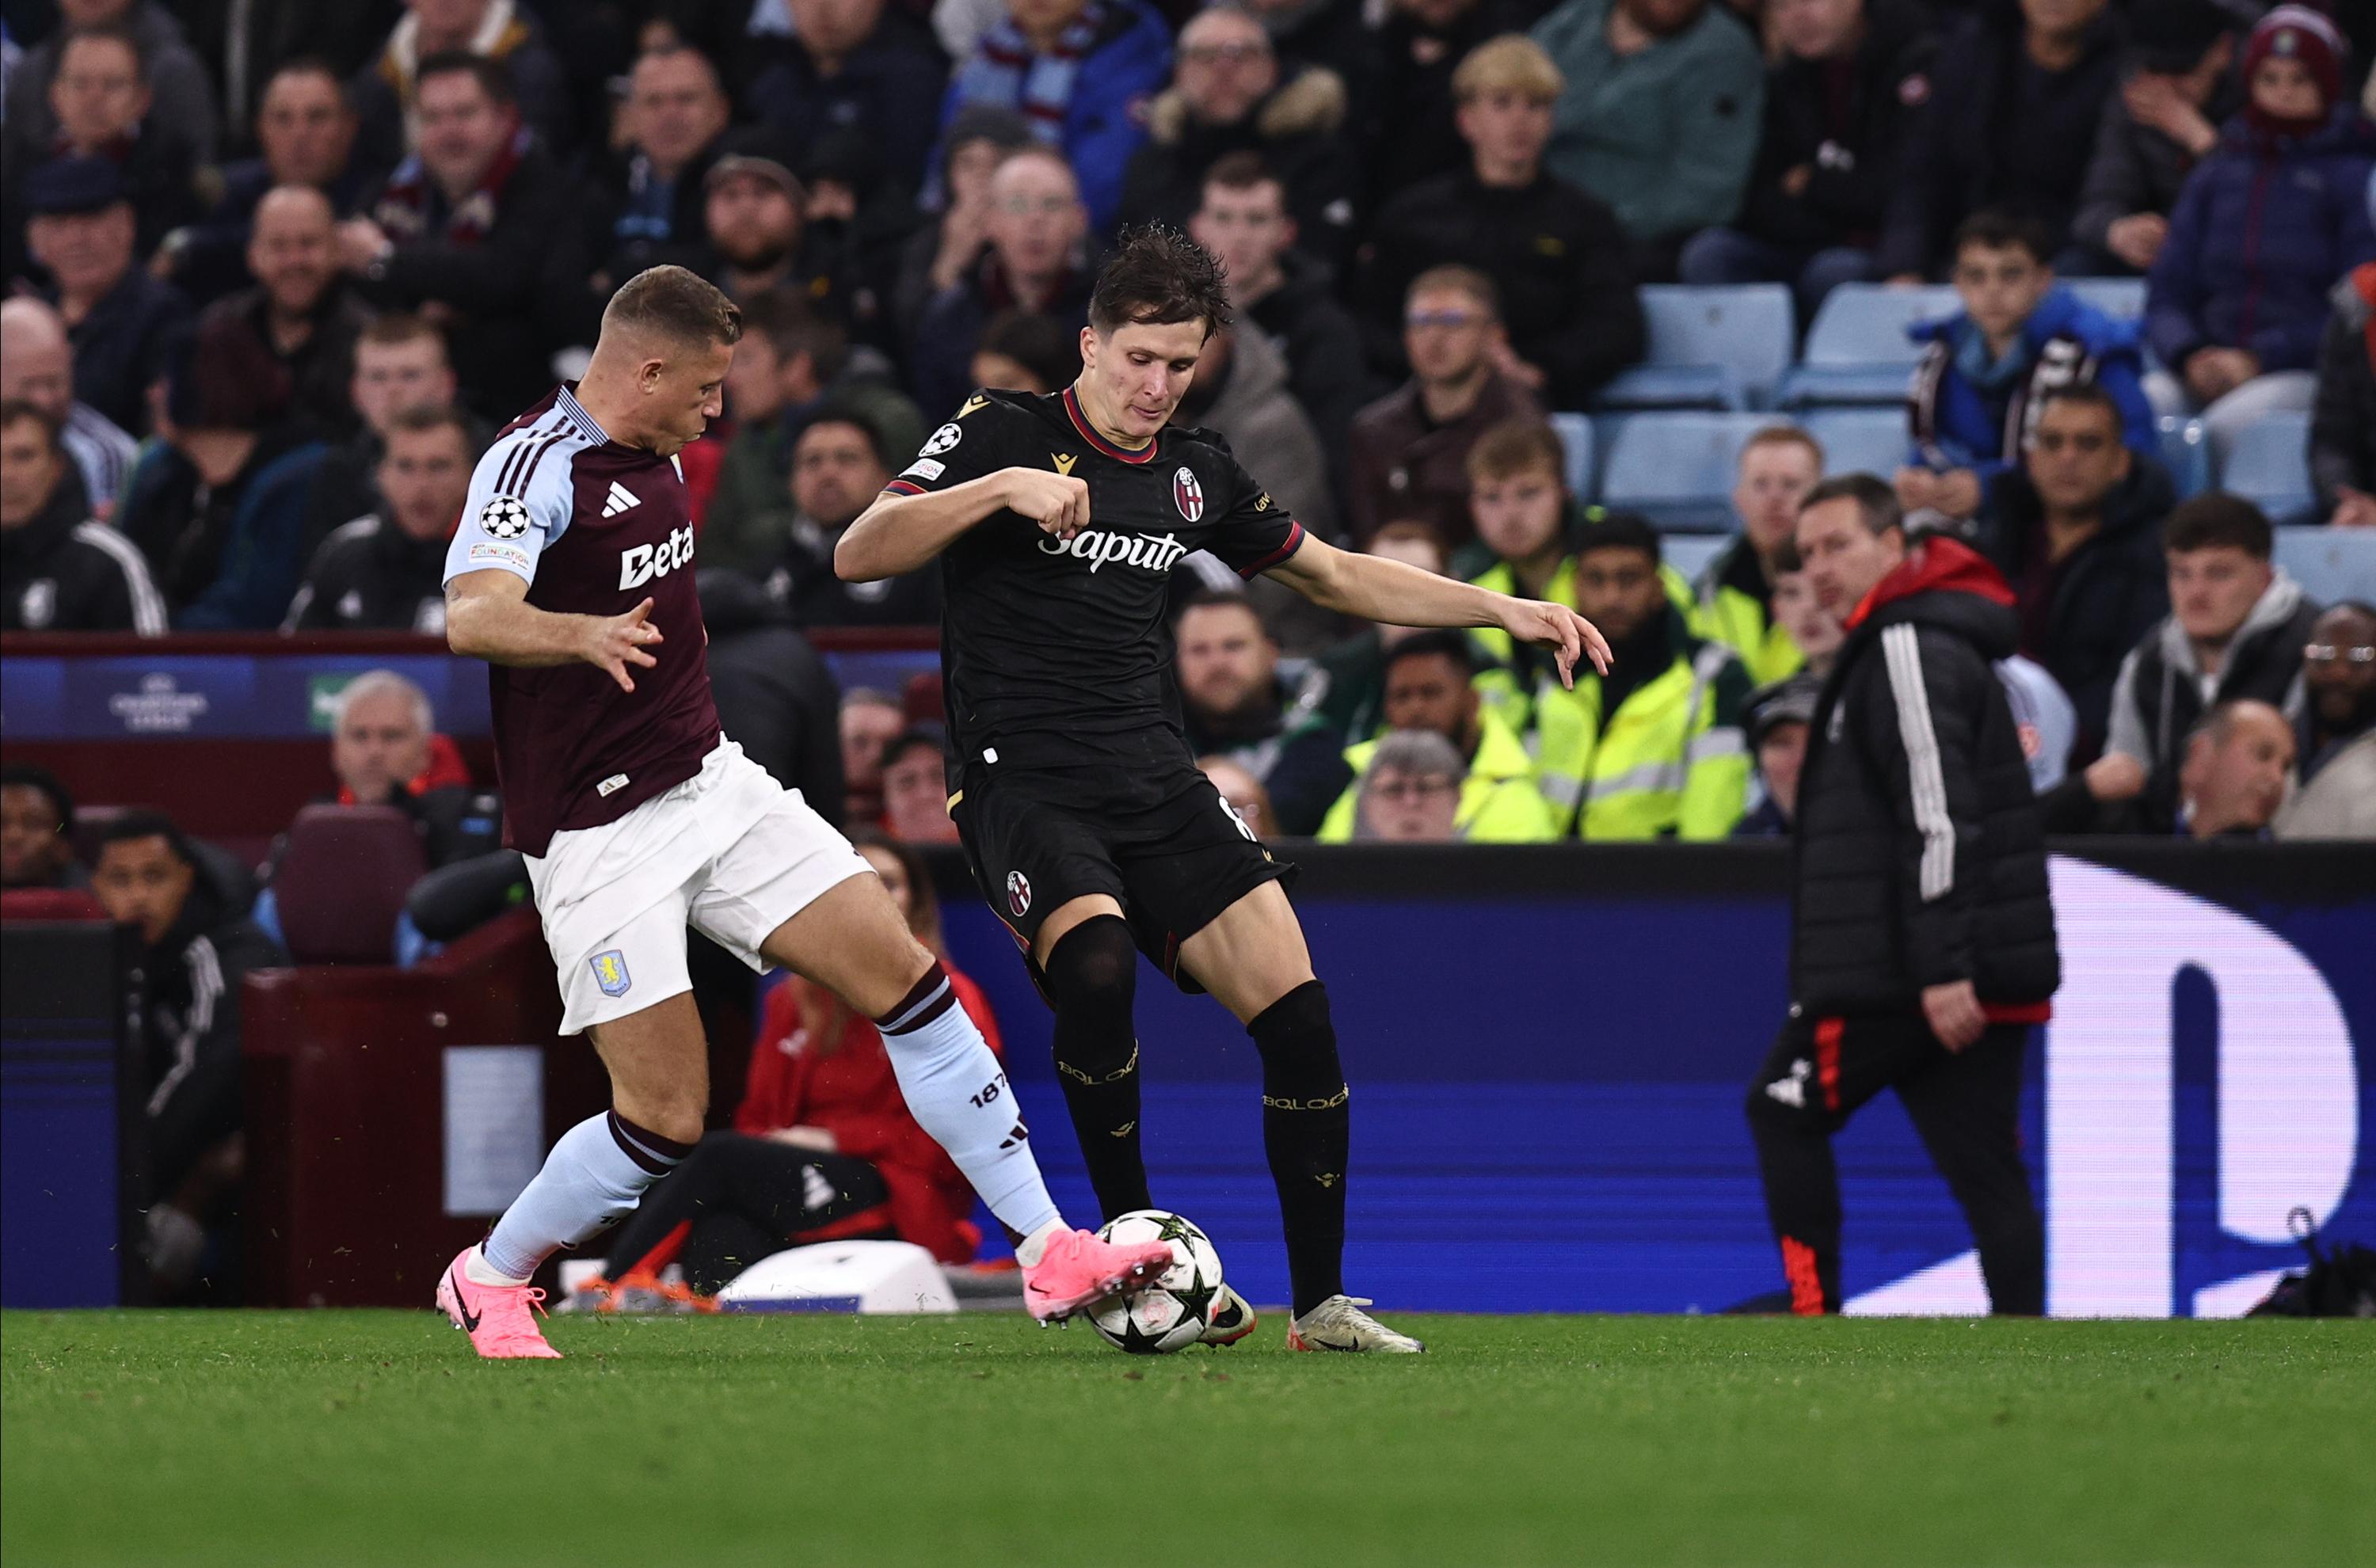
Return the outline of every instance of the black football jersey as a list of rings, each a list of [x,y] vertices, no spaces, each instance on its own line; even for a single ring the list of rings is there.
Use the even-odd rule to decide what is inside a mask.
[[[899,495],[935,492],[1011,467],[1038,468],[1087,481],[1090,524],[1067,542],[1046,533],[1032,520],[1004,509],[983,519],[944,552],[944,682],[955,761],[1037,767],[1172,760],[1186,751],[1167,695],[1171,647],[1165,623],[1168,576],[1187,554],[1205,549],[1248,578],[1283,563],[1301,546],[1304,530],[1239,465],[1219,435],[1170,427],[1135,453],[1097,435],[1068,389],[1051,396],[978,391],[926,441],[916,460],[886,487]]]

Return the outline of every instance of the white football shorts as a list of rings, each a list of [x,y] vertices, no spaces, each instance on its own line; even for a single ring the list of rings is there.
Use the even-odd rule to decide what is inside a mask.
[[[563,1033],[574,1033],[639,1011],[690,990],[686,960],[686,927],[698,930],[757,971],[769,967],[758,948],[778,927],[835,885],[873,869],[843,835],[742,753],[739,744],[722,738],[695,776],[603,826],[556,832],[542,857],[525,858],[564,1000]]]

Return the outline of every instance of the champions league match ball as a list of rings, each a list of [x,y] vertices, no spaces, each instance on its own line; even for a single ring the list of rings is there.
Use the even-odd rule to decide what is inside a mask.
[[[1169,1241],[1175,1262],[1152,1285],[1129,1301],[1111,1301],[1087,1314],[1096,1331],[1110,1343],[1130,1354],[1170,1354],[1198,1341],[1219,1299],[1222,1265],[1212,1242],[1197,1226],[1180,1215],[1159,1210],[1139,1210],[1119,1216],[1098,1232],[1104,1241],[1127,1244],[1158,1241]]]

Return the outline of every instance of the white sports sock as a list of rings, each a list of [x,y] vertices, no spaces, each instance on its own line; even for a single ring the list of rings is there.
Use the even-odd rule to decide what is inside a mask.
[[[572,1247],[618,1223],[636,1209],[646,1188],[673,1169],[691,1151],[689,1146],[656,1135],[610,1112],[580,1123],[564,1134],[540,1170],[499,1220],[465,1269],[480,1284],[516,1284],[525,1281],[548,1256],[564,1247]],[[495,1278],[481,1277],[480,1264]]]
[[[897,1007],[876,1020],[905,1099],[919,1124],[945,1150],[994,1215],[1012,1231],[1031,1239],[1061,1220],[1028,1145],[1028,1134],[1002,1068],[956,998],[942,967],[936,962]]]

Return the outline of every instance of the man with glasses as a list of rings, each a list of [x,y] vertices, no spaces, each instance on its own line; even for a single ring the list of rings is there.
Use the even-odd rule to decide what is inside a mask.
[[[1465,837],[1457,821],[1464,771],[1461,757],[1447,740],[1431,731],[1399,731],[1378,742],[1359,789],[1360,818],[1353,837],[1373,842],[1448,842]]]
[[[1087,323],[1091,280],[1081,254],[1090,218],[1073,170],[1060,153],[1036,147],[1017,150],[1000,164],[990,184],[986,252],[970,271],[935,298],[923,314],[910,354],[910,383],[920,404],[926,409],[955,407],[972,390],[971,363],[983,331],[992,318],[1006,310],[1047,315],[1075,332]]]
[[[1354,538],[1364,541],[1389,519],[1418,519],[1430,525],[1448,551],[1472,539],[1466,463],[1469,448],[1486,431],[1515,419],[1541,419],[1541,409],[1528,388],[1496,367],[1506,346],[1497,291],[1489,278],[1471,267],[1448,266],[1430,268],[1412,280],[1404,296],[1403,338],[1412,376],[1401,388],[1362,410],[1354,420],[1348,465],[1348,506]]]
[[[2308,698],[2299,726],[2300,788],[2274,824],[2280,839],[2376,839],[2376,606],[2352,600],[2335,605],[2316,620],[2303,651],[2302,673]]]
[[[1344,760],[1359,781],[1337,799],[1316,836],[1321,842],[1345,842],[1362,836],[1380,750],[1397,736],[1416,733],[1434,736],[1451,747],[1459,768],[1450,836],[1475,842],[1543,842],[1556,837],[1550,810],[1535,782],[1534,765],[1515,732],[1475,687],[1476,656],[1466,634],[1449,630],[1413,633],[1386,652],[1384,708],[1388,735],[1348,748]],[[1579,683],[1595,677],[1589,669],[1577,672]]]
[[[2121,443],[2121,408],[2106,387],[2084,384],[2049,392],[2036,417],[2018,466],[1998,481],[1998,505],[1976,540],[2013,588],[2019,622],[2018,651],[2045,668],[2073,698],[2081,734],[2073,760],[2079,766],[2094,760],[2104,742],[2114,679],[2122,659],[2170,607],[2159,529],[2174,498],[2168,479],[2155,459],[2138,456]]]

